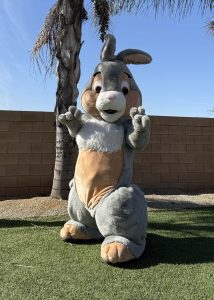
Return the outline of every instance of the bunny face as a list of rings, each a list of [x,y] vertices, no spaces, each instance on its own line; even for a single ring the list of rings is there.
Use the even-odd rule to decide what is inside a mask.
[[[114,122],[123,116],[128,116],[131,107],[138,107],[141,103],[141,94],[137,86],[132,77],[131,73],[126,66],[126,65],[119,61],[114,61],[110,62],[106,62],[102,63],[96,68],[93,76],[89,83],[89,84],[85,91],[82,95],[82,105],[85,111],[91,115],[95,117],[100,117],[108,122]]]
[[[131,62],[136,64],[141,63],[149,63],[151,58],[148,54],[139,50],[133,50],[129,49],[119,53],[116,57],[113,54],[116,47],[112,47],[113,36],[107,36],[107,41],[102,50],[101,55],[101,60],[104,60],[96,67],[91,79],[83,92],[81,100],[83,109],[88,113],[94,117],[101,118],[106,121],[112,123],[118,120],[123,116],[128,117],[131,107],[138,107],[142,101],[141,93],[135,82],[131,73],[126,64]]]

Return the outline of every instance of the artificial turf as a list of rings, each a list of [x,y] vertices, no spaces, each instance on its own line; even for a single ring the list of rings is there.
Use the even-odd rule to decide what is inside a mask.
[[[173,211],[150,211],[147,244],[146,250],[140,259],[117,266],[113,266],[102,263],[100,259],[100,243],[82,244],[71,244],[62,242],[59,237],[59,231],[67,217],[62,217],[20,220],[0,220],[0,300],[7,300],[32,300],[97,299],[107,300],[116,299],[153,299],[173,299],[210,299],[214,299],[214,234],[213,217],[214,209],[204,209]]]

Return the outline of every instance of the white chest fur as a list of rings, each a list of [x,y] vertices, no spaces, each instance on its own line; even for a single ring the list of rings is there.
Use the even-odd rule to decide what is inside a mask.
[[[108,123],[104,121],[95,119],[91,119],[81,128],[76,137],[76,141],[79,149],[82,150],[94,150],[100,152],[113,152],[121,150],[123,142],[124,135],[124,131],[122,126],[114,123]]]

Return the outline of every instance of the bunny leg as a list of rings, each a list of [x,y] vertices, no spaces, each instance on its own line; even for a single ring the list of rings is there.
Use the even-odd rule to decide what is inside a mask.
[[[70,184],[70,188],[71,188],[69,195],[68,206],[68,212],[70,216],[71,219],[67,222],[65,223],[63,228],[61,229],[60,234],[61,237],[64,241],[81,240],[99,239],[103,238],[98,229],[94,218],[84,206],[82,202],[80,200],[78,196],[74,185],[73,184],[73,180]]]
[[[105,238],[101,247],[101,257],[104,262],[116,263],[128,261],[140,257],[145,249],[146,242],[147,220],[147,207],[143,192],[135,184],[128,187],[120,187],[105,198],[97,205],[95,218],[99,230]]]

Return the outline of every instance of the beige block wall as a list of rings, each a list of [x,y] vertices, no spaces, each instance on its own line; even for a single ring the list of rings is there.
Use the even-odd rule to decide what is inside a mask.
[[[145,190],[177,189],[187,191],[193,191],[204,190],[202,191],[214,190],[214,119],[198,118],[168,117],[163,117],[151,116],[151,141],[144,153],[138,152],[135,155],[133,181],[138,184]],[[51,191],[55,154],[55,130],[53,125],[55,120],[54,113],[46,112],[26,112],[0,111],[0,197],[48,195]]]
[[[22,195],[24,196],[35,195],[46,195],[50,193],[52,181],[55,155],[55,143],[54,114],[47,112],[28,112],[6,111],[0,111],[0,196],[6,196],[10,197]]]
[[[150,118],[152,123],[151,132],[151,140],[149,145],[143,154],[137,153],[134,166],[134,181],[140,185],[143,189],[157,189],[161,190],[172,189],[176,189],[193,192],[202,190],[205,191],[214,190],[214,119],[208,118],[195,118],[173,117],[160,117],[154,116]]]

